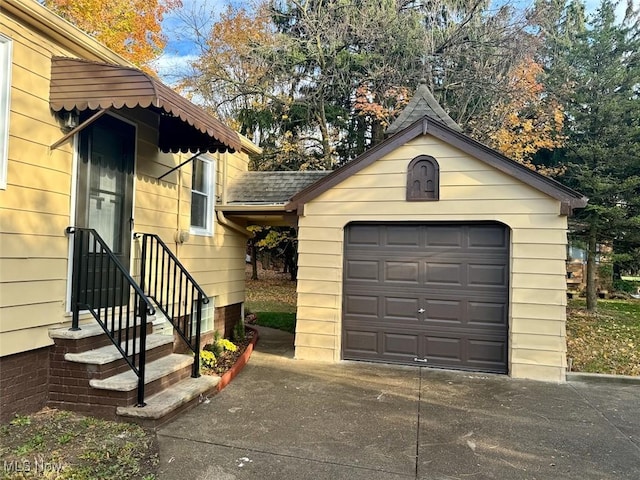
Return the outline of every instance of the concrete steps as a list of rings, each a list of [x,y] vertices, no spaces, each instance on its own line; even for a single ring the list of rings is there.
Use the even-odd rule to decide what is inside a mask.
[[[180,371],[186,368],[190,369],[193,363],[193,357],[188,355],[176,354],[172,354],[147,363],[145,374],[145,384],[148,384],[164,377]],[[128,371],[103,379],[92,379],[89,383],[91,387],[104,390],[120,391],[124,392],[136,389],[138,384],[138,377],[130,368]]]
[[[180,412],[197,404],[199,400],[215,390],[220,378],[211,376],[192,378],[193,354],[174,354],[173,335],[153,334],[153,326],[158,318],[148,317],[146,326],[145,407],[136,407],[138,378],[100,326],[95,321],[80,325],[80,330],[72,331],[67,328],[50,329],[49,335],[55,341],[50,360],[49,406],[76,411],[109,419],[121,419],[151,426],[160,425]],[[133,348],[133,340],[121,342],[121,348],[127,347],[130,352]],[[139,321],[129,331],[129,335],[142,327]],[[122,330],[122,339],[126,338],[126,331]]]
[[[156,394],[145,399],[146,405],[141,408],[133,406],[117,408],[116,413],[120,416],[149,427],[155,427],[169,420],[187,408],[206,400],[207,395],[213,393],[220,380],[218,376],[202,376],[198,378],[187,378]]]
[[[114,345],[110,344],[103,347],[98,348],[78,353],[69,353],[65,354],[65,360],[73,362],[102,365],[122,359],[122,355]],[[166,335],[148,334],[146,340],[146,350],[149,351],[161,346],[173,344],[173,338]],[[133,340],[121,343],[121,348],[126,351],[133,351]]]

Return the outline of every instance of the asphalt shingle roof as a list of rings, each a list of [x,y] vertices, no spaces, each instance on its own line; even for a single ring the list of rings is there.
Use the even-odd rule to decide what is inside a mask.
[[[462,132],[461,128],[444,110],[433,96],[423,79],[412,98],[393,123],[386,129],[386,134],[391,135],[396,133],[408,127],[418,120],[426,115],[444,124],[455,131]]]
[[[227,196],[227,203],[241,205],[261,205],[284,204],[294,195],[305,188],[328,175],[331,171],[285,171],[265,172],[249,171],[237,177],[228,185]]]

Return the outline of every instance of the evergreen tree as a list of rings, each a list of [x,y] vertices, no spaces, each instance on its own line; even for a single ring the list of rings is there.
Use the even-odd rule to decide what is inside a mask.
[[[563,160],[567,167],[563,178],[567,184],[589,197],[589,205],[575,215],[575,235],[585,241],[587,248],[587,309],[593,309],[597,306],[596,275],[596,260],[599,245],[608,244],[614,247],[614,261],[624,259],[628,267],[632,266],[634,257],[638,258],[638,244],[632,243],[640,237],[640,35],[638,28],[639,13],[633,9],[630,1],[623,21],[616,21],[615,12],[618,2],[603,0],[599,8],[586,24],[586,28],[574,28],[572,41],[567,43],[562,51],[556,50],[549,66],[550,82],[566,113],[567,139]],[[567,8],[575,8],[575,2],[571,2]]]

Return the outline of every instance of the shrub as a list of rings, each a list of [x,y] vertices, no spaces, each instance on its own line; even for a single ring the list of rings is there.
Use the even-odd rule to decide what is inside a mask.
[[[640,286],[640,282],[629,281],[629,280],[616,279],[614,282],[614,290],[616,291],[628,293],[635,293]]]
[[[245,340],[246,334],[244,322],[241,318],[235,325],[233,329],[232,336],[234,342],[241,342]]]

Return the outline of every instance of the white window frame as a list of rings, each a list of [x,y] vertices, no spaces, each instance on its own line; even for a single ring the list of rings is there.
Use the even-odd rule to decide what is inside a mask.
[[[192,225],[190,217],[190,233],[195,235],[208,236],[212,236],[214,232],[214,227],[215,223],[213,218],[215,199],[215,192],[216,166],[215,159],[208,155],[201,155],[192,160],[192,173],[195,166],[196,162],[202,162],[208,166],[207,168],[208,172],[204,175],[207,182],[204,192],[193,190],[193,186],[192,184],[191,195],[191,203],[194,192],[200,195],[205,195],[208,199],[205,215],[205,226],[203,227]]]
[[[215,297],[209,297],[209,302],[202,305],[201,330],[201,335],[206,333],[213,332],[215,328]],[[197,308],[197,300],[193,300],[193,305],[192,326],[191,324],[192,331],[195,335],[196,328],[197,314],[196,316]]]
[[[12,47],[12,39],[4,35],[0,34],[0,118],[4,119],[0,128],[0,189],[6,189],[7,185],[7,177],[8,155],[10,103],[11,91]]]

